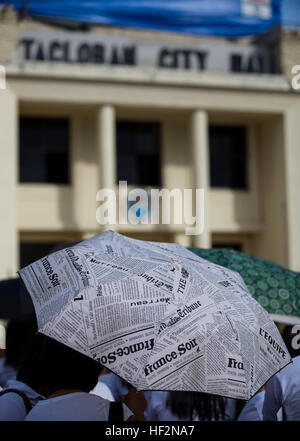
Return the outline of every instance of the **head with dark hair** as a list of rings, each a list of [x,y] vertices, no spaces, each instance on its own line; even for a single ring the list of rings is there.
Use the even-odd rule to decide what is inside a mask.
[[[34,338],[29,346],[24,358],[21,363],[17,373],[17,380],[21,381],[29,386],[37,392],[47,397],[48,396],[55,391],[48,386],[47,384],[45,372],[45,361],[41,355],[46,337],[41,334],[35,334]]]
[[[200,421],[209,420],[223,420],[225,412],[225,402],[224,398],[208,394],[197,392],[169,392],[167,399],[166,405],[178,418],[183,419],[193,420],[197,417]]]
[[[92,359],[46,336],[40,336],[41,341],[39,357],[39,364],[42,369],[42,381],[52,393],[64,389],[69,389],[80,390],[88,392],[96,386],[102,366]]]
[[[37,330],[37,325],[35,317],[25,318],[15,319],[11,320],[8,324],[6,335],[6,364],[18,370],[18,368],[25,355],[28,348],[32,341]]]
[[[77,241],[77,242],[72,241],[74,242],[64,242],[58,243],[53,247],[50,249],[49,254],[55,253],[55,252],[63,250],[63,249],[72,247],[78,244],[79,243],[81,243]]]

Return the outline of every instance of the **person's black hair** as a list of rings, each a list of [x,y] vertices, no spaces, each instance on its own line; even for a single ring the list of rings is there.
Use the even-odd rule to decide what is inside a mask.
[[[47,384],[45,362],[42,355],[44,342],[46,338],[44,335],[36,333],[31,342],[22,361],[18,370],[16,379],[24,383],[39,393],[46,396],[46,397],[55,392],[55,390],[51,389]]]
[[[49,254],[55,253],[55,252],[63,250],[63,249],[72,247],[80,243],[79,241],[73,241],[71,242],[65,242],[57,243],[55,246],[50,249]]]
[[[9,322],[6,333],[6,349],[5,354],[6,360],[6,364],[16,369],[18,369],[35,334],[37,330],[37,325],[35,317],[26,318],[14,319]]]
[[[197,418],[202,421],[207,420],[223,420],[225,413],[225,401],[223,397],[197,392],[169,392],[166,403],[167,408],[180,419],[187,419],[191,421]]]
[[[77,389],[88,392],[96,386],[102,366],[93,359],[58,342],[46,336],[43,336],[43,342],[40,354],[40,359],[43,366],[43,379],[48,388],[52,391],[57,391],[63,389]]]

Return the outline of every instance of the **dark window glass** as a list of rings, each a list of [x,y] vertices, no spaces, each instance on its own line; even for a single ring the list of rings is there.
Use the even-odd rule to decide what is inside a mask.
[[[216,187],[238,189],[247,189],[247,131],[245,126],[224,126],[214,125],[209,128],[210,163],[210,181],[211,187]]]
[[[53,242],[49,243],[29,243],[25,242],[27,243],[21,243],[20,246],[20,267],[22,268],[45,256],[50,253],[51,253],[55,246],[59,245],[58,244]]]
[[[69,183],[69,120],[65,118],[20,117],[20,157],[20,182],[33,183],[48,183],[65,184]]]
[[[237,251],[243,251],[243,249],[242,244],[238,243],[216,243],[218,244],[213,244],[213,248],[229,248],[233,249]]]
[[[150,186],[159,187],[161,183],[160,174],[160,123],[145,122],[122,122],[117,122],[117,181],[124,180],[130,185]]]

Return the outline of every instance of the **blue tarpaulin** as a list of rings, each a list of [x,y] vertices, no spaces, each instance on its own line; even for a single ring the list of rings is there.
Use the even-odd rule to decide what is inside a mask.
[[[26,4],[26,10],[28,14],[37,17],[43,17],[73,20],[80,22],[115,26],[139,28],[187,33],[226,36],[230,37],[259,34],[264,32],[274,24],[280,22],[280,12],[281,0],[92,0],[88,1],[80,0],[3,0],[0,4],[10,4],[20,11]]]

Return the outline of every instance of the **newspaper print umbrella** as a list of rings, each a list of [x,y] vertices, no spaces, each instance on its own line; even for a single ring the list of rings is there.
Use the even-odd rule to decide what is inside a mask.
[[[250,292],[253,296],[272,316],[275,320],[292,324],[300,323],[300,273],[290,270],[270,261],[260,258],[248,255],[232,249],[224,248],[207,249],[195,248],[188,248],[199,256],[210,261],[230,269],[238,272],[242,277]]]
[[[32,298],[36,312],[40,332],[45,334],[95,359],[140,390],[167,390],[200,391],[235,398],[250,399],[269,378],[291,361],[289,354],[276,327],[266,311],[253,299],[240,276],[236,273],[207,261],[177,245],[154,243],[133,240],[112,232],[106,232],[72,247],[51,254],[21,270],[20,274]]]

